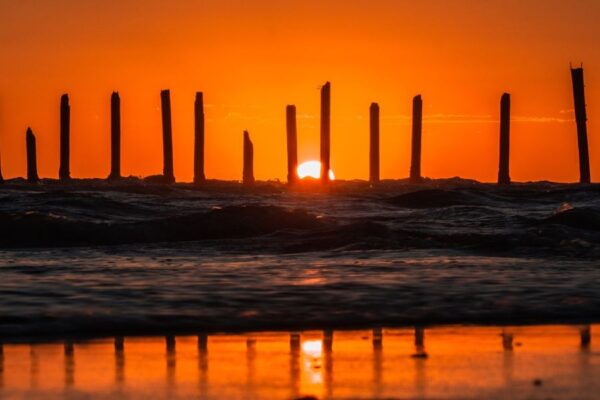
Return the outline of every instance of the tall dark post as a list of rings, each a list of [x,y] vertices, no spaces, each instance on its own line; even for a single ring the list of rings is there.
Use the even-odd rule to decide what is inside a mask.
[[[59,178],[62,180],[66,180],[70,179],[70,107],[68,94],[64,94],[61,96],[60,107],[60,157]]]
[[[120,97],[118,92],[113,92],[111,96],[111,171],[109,177],[110,180],[117,180],[121,178],[120,157],[121,159],[121,126],[120,103]]]
[[[163,178],[166,183],[171,183],[175,182],[173,166],[173,157],[172,134],[171,109],[170,92],[169,90],[161,90],[161,97],[162,120],[163,140]]]
[[[4,181],[2,174],[1,161],[1,157],[0,159],[0,184],[5,182]]]
[[[510,184],[509,164],[510,144],[510,94],[504,93],[501,98],[500,125],[500,146],[499,165],[498,184]]]
[[[298,163],[297,156],[297,136],[296,113],[296,109],[295,105],[288,105],[286,108],[286,120],[287,142],[287,166],[288,170],[287,175],[287,180],[289,184],[294,183],[297,179],[297,171],[296,171]]]
[[[410,181],[414,183],[420,182],[422,180],[421,173],[421,149],[422,127],[422,100],[421,95],[418,95],[413,98],[413,109],[412,132],[412,151],[411,158]]]
[[[244,131],[243,142],[243,184],[254,184],[253,157],[253,145],[250,139],[248,131]]]
[[[577,129],[579,153],[580,183],[589,183],[591,182],[589,158],[586,120],[587,122],[584,83],[583,68],[571,68],[574,101]]]
[[[38,183],[39,179],[37,171],[36,143],[36,139],[30,127],[26,132],[26,142],[27,164],[27,179],[29,183]]]
[[[370,164],[369,173],[369,181],[373,184],[378,183],[380,179],[380,161],[379,118],[379,105],[376,103],[372,103],[370,107],[370,156],[369,160]]]
[[[203,92],[197,92],[196,94],[194,107],[195,123],[194,165],[194,184],[203,183],[205,180],[204,162],[205,140],[204,108],[203,107]]]
[[[330,158],[330,82],[326,82],[324,86],[321,89],[321,115],[320,138],[320,151],[321,173],[321,181],[325,183],[329,182]]]

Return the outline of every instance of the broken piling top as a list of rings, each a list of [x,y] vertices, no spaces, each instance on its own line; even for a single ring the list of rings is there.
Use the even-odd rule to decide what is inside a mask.
[[[579,155],[580,183],[591,183],[591,178],[589,160],[589,155],[587,133],[587,121],[585,97],[583,67],[578,68],[571,68],[571,72],[573,91],[574,102],[577,131]]]
[[[30,127],[28,127],[26,133],[26,142],[27,164],[27,181],[31,183],[36,183],[39,181],[39,177],[37,171],[36,143],[36,139]]]
[[[121,178],[121,169],[120,165],[121,151],[121,126],[120,103],[120,97],[118,92],[113,92],[111,96],[111,170],[108,180],[116,180]]]
[[[60,102],[60,157],[59,178],[62,180],[66,180],[70,179],[70,107],[68,94],[62,94]]]
[[[321,172],[320,176],[323,183],[329,182],[330,158],[330,121],[331,123],[330,114],[331,110],[330,105],[330,99],[331,87],[330,82],[326,82],[321,89],[321,109],[320,140],[320,150]]]
[[[202,92],[196,92],[194,107],[194,136],[195,140],[194,145],[194,183],[198,184],[206,181],[204,168],[205,160],[205,123],[204,117],[203,94]]]
[[[244,131],[243,136],[243,184],[254,184],[253,158],[253,145],[250,139],[248,131]]]
[[[293,183],[297,181],[297,168],[298,164],[297,153],[297,135],[296,112],[296,105],[286,105],[286,120],[287,154],[287,179],[288,183]]]
[[[422,111],[423,105],[421,95],[418,95],[413,98],[412,134],[411,157],[410,181],[414,183],[420,182],[422,180],[421,173],[421,151],[422,129]]]
[[[380,143],[379,120],[379,105],[373,102],[370,106],[370,140],[369,173],[369,180],[372,184],[380,182]]]
[[[171,183],[175,182],[173,163],[172,127],[170,92],[169,90],[162,90],[161,93],[162,127],[163,135],[163,178],[165,183]]]
[[[510,184],[511,180],[509,170],[510,138],[510,114],[511,102],[509,93],[505,93],[501,96],[500,119],[500,132],[499,155],[499,163],[498,184]]]

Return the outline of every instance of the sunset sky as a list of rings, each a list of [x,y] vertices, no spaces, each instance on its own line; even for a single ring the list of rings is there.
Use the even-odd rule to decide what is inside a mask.
[[[500,95],[507,90],[512,96],[511,177],[516,181],[535,180],[574,181],[578,179],[577,148],[569,65],[585,63],[592,179],[597,181],[600,173],[600,91],[600,2],[595,0],[419,0],[312,0],[292,1],[270,0],[128,0],[99,2],[90,0],[0,0],[0,151],[4,178],[25,175],[25,130],[30,125],[37,136],[39,172],[44,177],[58,176],[59,112],[60,94],[69,93],[71,101],[72,177],[107,177],[110,165],[110,93],[119,90],[122,104],[122,171],[124,175],[150,175],[162,172],[160,89],[172,90],[175,175],[180,182],[192,180],[194,92],[203,90],[206,107],[206,172],[208,178],[242,179],[242,130],[248,129],[254,142],[256,178],[286,180],[285,105],[296,104],[298,115],[299,161],[319,158],[319,88],[326,80],[332,83],[332,169],[340,179],[368,178],[368,105],[375,100],[381,107],[381,178],[404,178],[409,172],[411,99],[421,93],[424,101],[423,175],[436,178],[458,176],[492,182],[497,178]]]

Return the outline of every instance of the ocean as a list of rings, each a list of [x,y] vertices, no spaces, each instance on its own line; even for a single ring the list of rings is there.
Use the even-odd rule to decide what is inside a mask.
[[[575,324],[600,322],[600,185],[576,185],[541,182],[500,186],[459,179],[433,180],[418,184],[387,180],[374,187],[362,181],[335,181],[326,189],[310,183],[293,189],[279,182],[260,182],[249,188],[234,182],[209,181],[202,188],[188,184],[160,185],[132,178],[114,184],[98,180],[76,180],[66,183],[46,180],[35,186],[15,179],[0,186],[0,337],[5,343],[74,338],[237,332],[425,326],[456,324],[500,325],[507,324]]]

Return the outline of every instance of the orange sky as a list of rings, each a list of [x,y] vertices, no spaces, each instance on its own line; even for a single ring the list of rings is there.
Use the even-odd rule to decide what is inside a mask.
[[[319,157],[319,86],[327,80],[332,81],[332,167],[338,179],[368,178],[368,105],[376,100],[381,106],[381,178],[406,178],[409,168],[411,98],[419,92],[424,99],[423,175],[437,178],[455,176],[491,181],[497,179],[499,98],[503,91],[512,93],[511,177],[515,180],[578,180],[577,150],[569,62],[585,64],[592,180],[600,173],[599,139],[595,117],[600,111],[600,23],[600,1],[517,0],[453,1],[351,0],[328,1],[232,0],[127,0],[111,2],[84,0],[0,0],[0,150],[4,177],[25,175],[25,129],[30,125],[37,135],[40,176],[58,176],[59,96],[67,91],[71,98],[72,132],[71,172],[74,177],[106,177],[109,172],[109,103],[112,90],[120,91],[122,104],[122,174],[148,175],[162,172],[160,89],[171,88],[176,178],[191,181],[193,158],[193,104],[195,91],[205,91],[207,140],[206,171],[209,178],[242,179],[242,129],[249,129],[255,148],[255,174],[258,179],[285,179],[285,104],[298,105],[299,161]]]

